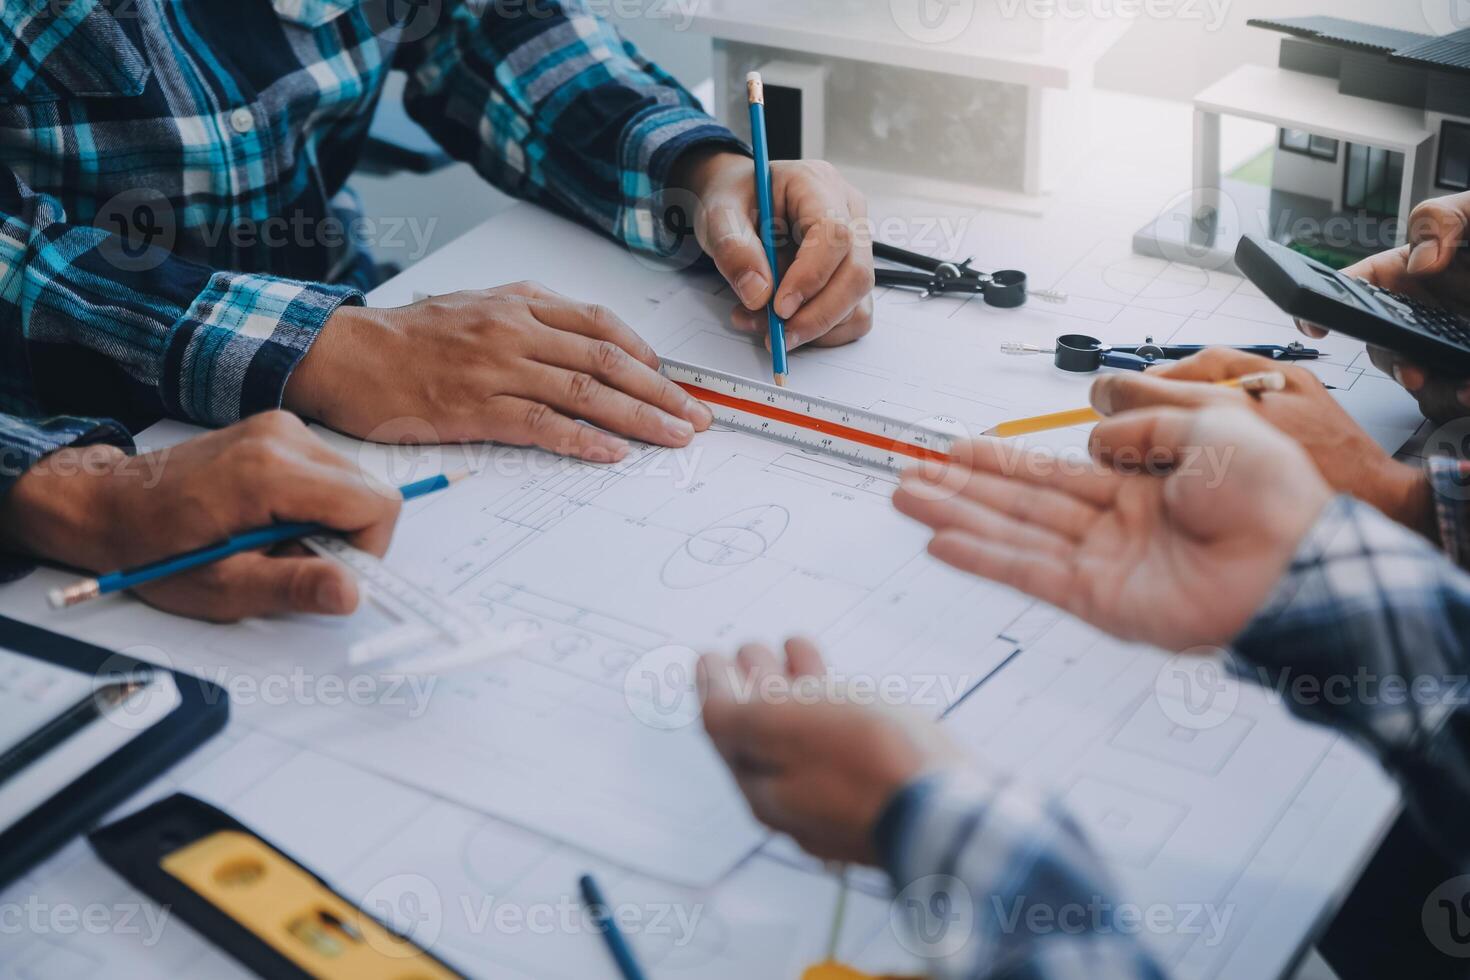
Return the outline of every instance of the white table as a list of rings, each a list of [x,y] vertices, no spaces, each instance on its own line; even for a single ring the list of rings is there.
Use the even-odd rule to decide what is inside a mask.
[[[553,904],[545,893],[523,894],[528,881],[563,876],[570,892],[576,871],[599,869],[616,901],[677,900],[689,909],[707,903],[718,923],[684,946],[653,937],[641,941],[657,976],[768,975],[761,947],[796,947],[795,964],[817,959],[833,893],[831,882],[782,849],[749,861],[718,887],[703,894],[668,890],[542,839],[235,723],[223,737],[141,794],[147,800],[181,786],[214,800],[374,908],[418,924],[400,900],[409,894],[437,904],[432,934],[470,971],[541,977],[553,962],[568,975],[613,975],[597,938],[580,930],[490,930],[474,896],[496,895],[525,910]],[[1132,231],[1188,188],[1189,108],[1131,98],[1099,96],[1092,152],[1077,154],[1086,170],[1067,192],[1044,204],[1042,217],[965,211],[876,189],[872,207],[878,220],[903,219],[890,230],[929,240],[924,249],[974,255],[980,268],[1026,268],[1036,284],[1072,290],[1076,297],[1063,311],[1027,311],[1003,322],[979,305],[939,307],[931,335],[912,342],[992,348],[1010,330],[1032,340],[1068,321],[1115,342],[1146,330],[1202,329],[1252,332],[1269,316],[1237,282],[1152,268],[1126,252]],[[135,915],[128,931],[117,920],[138,901],[78,842],[0,896],[0,906],[40,917],[43,928],[0,931],[0,977],[43,975],[238,975],[239,969],[175,924],[152,943]],[[564,220],[524,205],[496,217],[372,294],[373,305],[403,305],[418,295],[533,278],[570,295],[609,304],[637,326],[652,297],[674,290],[678,280]],[[1260,925],[1230,963],[1254,976],[1283,971],[1309,939],[1308,928],[1351,883],[1394,810],[1392,792],[1375,783],[1358,798],[1371,812],[1335,832],[1349,834],[1354,846],[1313,853],[1310,888],[1269,898],[1281,922],[1293,922],[1292,901],[1309,909],[1305,919],[1290,927]],[[157,658],[157,637],[175,622],[124,598],[60,616],[43,610],[39,597],[56,576],[42,573],[0,590],[0,612]],[[871,967],[912,965],[887,928],[882,900],[867,897],[858,903],[842,952]],[[1402,437],[1412,406],[1387,380],[1362,374],[1359,366],[1343,368],[1364,386],[1354,409],[1388,438]],[[48,913],[97,903],[112,911],[114,927],[94,935],[78,927],[61,928]],[[815,377],[854,353],[803,352],[794,359],[794,378]],[[1040,613],[1013,630],[1024,646],[1056,618]],[[1055,379],[1082,404],[1088,379]],[[463,950],[494,947],[495,957],[479,961]],[[1226,961],[1219,957],[1195,969],[1212,976]],[[1046,374],[1046,364],[1015,368]]]

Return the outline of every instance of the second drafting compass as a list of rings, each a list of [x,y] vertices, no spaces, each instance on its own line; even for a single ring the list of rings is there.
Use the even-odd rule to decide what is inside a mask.
[[[1186,358],[1215,345],[1178,344],[1155,344],[1151,336],[1141,345],[1106,345],[1096,338],[1079,334],[1070,334],[1057,337],[1054,348],[1019,342],[1006,342],[1001,345],[1001,352],[1014,355],[1051,354],[1056,367],[1069,372],[1086,373],[1109,367],[1141,371],[1162,361]],[[1265,357],[1275,361],[1314,360],[1321,355],[1318,350],[1306,347],[1298,341],[1287,345],[1271,344],[1233,346],[1232,349]]]
[[[1026,273],[1016,270],[1001,270],[989,273],[981,272],[972,268],[970,258],[958,263],[941,260],[879,242],[873,244],[875,258],[910,267],[906,269],[876,268],[876,286],[916,290],[925,298],[939,294],[980,295],[988,306],[1000,308],[1016,308],[1025,304],[1029,296],[1051,302],[1064,302],[1067,298],[1063,294],[1045,290],[1028,290]]]

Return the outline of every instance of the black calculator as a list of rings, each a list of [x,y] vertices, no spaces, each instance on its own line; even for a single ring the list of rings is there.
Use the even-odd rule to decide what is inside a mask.
[[[1432,371],[1456,377],[1470,376],[1470,321],[1458,315],[1340,273],[1283,245],[1249,235],[1242,237],[1234,257],[1238,269],[1284,311],[1294,317],[1400,354]]]

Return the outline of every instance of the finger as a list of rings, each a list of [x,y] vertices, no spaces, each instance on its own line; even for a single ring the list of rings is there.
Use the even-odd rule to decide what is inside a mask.
[[[1212,347],[1183,359],[1159,365],[1143,373],[1147,376],[1190,381],[1216,382],[1229,380],[1246,375],[1274,371],[1288,374],[1288,381],[1292,380],[1288,369],[1266,357],[1226,347]]]
[[[870,333],[874,324],[874,308],[871,293],[864,296],[845,321],[823,335],[810,342],[813,347],[835,347],[851,343]]]
[[[506,395],[496,395],[485,402],[486,411],[500,420],[499,431],[504,433],[502,441],[515,445],[533,445],[557,454],[600,463],[617,462],[626,456],[630,448],[626,441],[587,425],[580,424],[556,411],[542,402]]]
[[[565,299],[532,299],[528,301],[529,308],[536,319],[547,326],[614,344],[652,369],[657,370],[659,366],[658,356],[651,346],[610,309],[602,305],[581,303]]]
[[[815,643],[804,637],[792,637],[784,644],[787,658],[787,672],[792,678],[807,677],[816,677],[825,673],[826,668],[819,650]]]
[[[386,550],[403,503],[399,495],[333,452],[324,462],[309,460],[299,446],[291,446],[288,441],[260,441],[249,439],[235,445],[236,459],[249,463],[249,471],[257,474],[261,498],[270,511],[271,519],[277,522],[315,522],[349,535],[355,544],[381,556]]]
[[[925,487],[933,487],[913,475],[894,495],[895,507],[902,513],[926,524],[937,531],[956,529],[981,537],[1060,556],[1068,555],[1073,549],[1072,543],[1056,532],[1020,518],[1000,513],[967,495],[943,493],[937,495],[925,492]]]
[[[782,277],[775,304],[777,314],[788,320],[798,320],[809,304],[839,281],[838,271],[855,266],[861,272],[862,264],[854,261],[854,236],[845,202],[839,202],[822,195],[807,195],[786,215],[792,226],[801,230],[802,238],[793,261]],[[839,314],[845,316],[857,299],[855,294],[845,298],[840,295],[829,300],[826,316],[833,316],[832,309],[845,303]],[[837,322],[839,315],[818,332],[823,333]],[[851,273],[844,286],[846,291],[852,291]],[[867,270],[871,279],[871,262],[867,262]]]
[[[791,830],[790,815],[782,804],[779,788],[779,770],[756,760],[743,760],[733,769],[737,785],[756,819],[765,826],[780,833],[786,833]]]
[[[315,434],[310,434],[313,457],[323,466],[340,471],[351,486],[360,485],[383,500],[382,513],[368,525],[351,530],[345,529],[348,542],[358,549],[380,557],[387,553],[404,503],[399,489],[380,480],[332,449]],[[352,496],[343,495],[340,515],[350,517],[355,513]],[[309,549],[300,546],[302,555],[312,554]]]
[[[1066,608],[1074,598],[1074,574],[1071,567],[1053,555],[1036,554],[1005,543],[984,539],[959,530],[945,530],[935,536],[927,549],[933,556],[954,567],[1017,589],[1060,608]]]
[[[1090,403],[1102,415],[1109,416],[1142,408],[1165,406],[1200,408],[1208,405],[1229,403],[1241,398],[1240,392],[1195,380],[1173,380],[1168,376],[1155,376],[1151,373],[1110,374],[1096,379],[1090,391]]]
[[[847,322],[862,301],[871,296],[874,274],[870,266],[865,266],[849,256],[820,292],[811,296],[787,322],[787,338],[789,350],[822,337],[841,324]]]
[[[736,660],[744,678],[754,687],[760,685],[767,677],[779,676],[783,673],[775,655],[769,648],[761,644],[746,644],[739,649]]]
[[[736,305],[731,312],[731,322],[735,329],[745,333],[757,334],[766,332],[768,328],[768,321],[765,309],[754,311],[750,310],[741,305]]]
[[[1367,348],[1371,363],[1378,369],[1392,378],[1410,393],[1417,394],[1425,385],[1428,380],[1428,374],[1422,367],[1400,357],[1392,351],[1370,344]]]
[[[610,341],[594,341],[566,333],[553,332],[539,342],[535,357],[542,363],[589,375],[639,401],[653,406],[670,416],[686,420],[697,432],[707,429],[714,419],[708,406],[690,396],[678,385]]]
[[[902,475],[899,489],[893,500],[898,511],[937,529],[954,523],[955,513],[946,505],[957,493],[1000,514],[1044,529],[1064,542],[1074,542],[1083,536],[1096,520],[1099,511],[1089,503],[1067,494],[1047,487],[1036,487],[1023,482],[980,471],[968,470],[952,475],[946,472],[936,480],[932,471],[911,470]]]
[[[591,422],[618,435],[632,437],[648,443],[676,447],[688,445],[696,432],[689,422],[605,385],[590,374],[537,364],[524,366],[511,383],[509,394],[541,401],[567,416]]]
[[[1405,264],[1405,270],[1411,277],[1423,279],[1439,275],[1448,268],[1465,243],[1467,219],[1465,212],[1444,197],[1423,201],[1410,213],[1408,239],[1410,251]]]
[[[1318,325],[1302,320],[1298,319],[1294,321],[1299,332],[1311,339],[1322,339],[1330,335],[1330,331]]]
[[[344,615],[356,609],[360,596],[353,575],[337,563],[317,557],[273,557],[261,554],[241,554],[204,568],[139,588],[136,593],[147,602],[164,609],[216,622],[232,622],[247,618],[294,613]]]
[[[1122,483],[1121,475],[1094,463],[1088,458],[1063,456],[1044,449],[1024,449],[1006,440],[986,437],[957,442],[951,448],[951,462],[956,466],[982,471],[1037,487],[1048,487],[1099,507],[1110,504]],[[939,479],[929,474],[944,472],[940,467],[922,465],[917,469],[929,480]]]
[[[1413,246],[1406,245],[1378,253],[1342,270],[1343,275],[1364,280],[1381,288],[1407,295],[1424,302],[1435,302],[1434,295],[1424,278],[1410,273],[1408,266]]]
[[[757,230],[750,214],[734,200],[722,198],[708,202],[696,227],[696,238],[747,309],[758,310],[770,301],[772,273]]]
[[[706,705],[712,701],[719,703],[732,702],[734,698],[732,663],[718,654],[706,653],[701,656],[696,665],[696,684],[702,700]]]
[[[1192,435],[1203,413],[1175,407],[1160,407],[1126,413],[1099,423],[1093,430],[1089,447],[1097,458],[1108,458],[1124,454],[1134,458],[1150,460],[1162,466],[1179,454],[1188,451],[1193,444]]]

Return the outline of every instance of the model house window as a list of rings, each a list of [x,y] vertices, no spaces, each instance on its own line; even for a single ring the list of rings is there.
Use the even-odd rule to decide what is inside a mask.
[[[1378,215],[1392,215],[1397,212],[1402,188],[1404,159],[1402,154],[1378,148],[1348,143],[1343,194],[1345,208],[1358,209]]]
[[[1470,125],[1445,120],[1442,124],[1440,139],[1436,184],[1441,188],[1455,190],[1470,190]]]
[[[1280,129],[1279,149],[1334,163],[1338,155],[1339,141],[1314,135],[1301,130]]]

